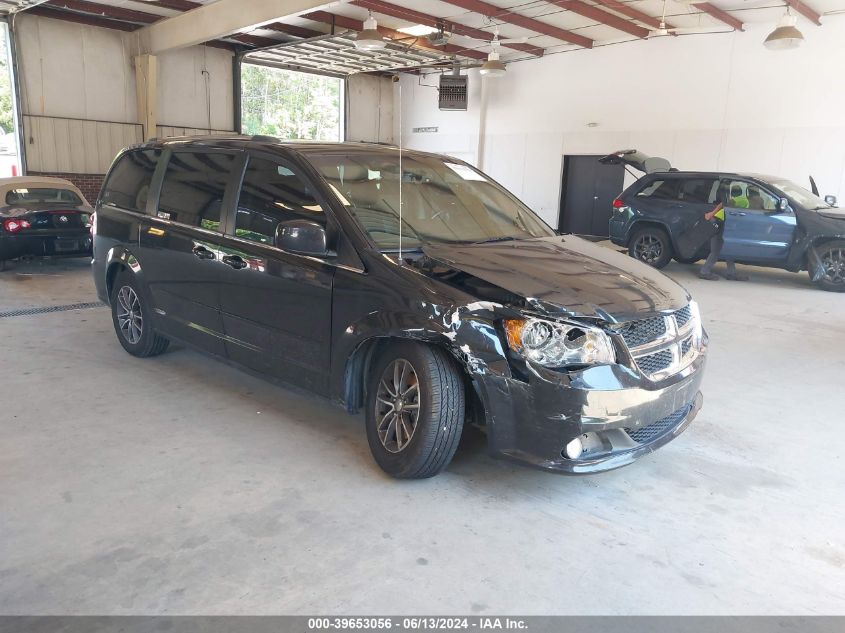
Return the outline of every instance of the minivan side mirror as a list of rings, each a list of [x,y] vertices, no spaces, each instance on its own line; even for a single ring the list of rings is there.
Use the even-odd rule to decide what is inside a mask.
[[[275,244],[280,249],[294,253],[317,256],[323,256],[328,253],[327,234],[323,226],[314,221],[299,219],[280,222],[276,229]]]
[[[824,199],[826,203],[830,205],[835,207],[837,203],[837,197],[833,195],[826,195]]]

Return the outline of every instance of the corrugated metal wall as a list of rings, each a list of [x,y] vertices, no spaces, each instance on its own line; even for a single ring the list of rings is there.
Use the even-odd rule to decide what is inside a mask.
[[[25,153],[28,171],[47,173],[55,172],[89,174],[102,174],[106,172],[116,154],[126,146],[142,142],[143,138],[142,126],[138,124],[74,119],[55,117],[23,115]]]
[[[117,153],[123,148],[143,141],[143,130],[140,124],[28,115],[23,115],[24,137],[28,171],[43,173],[86,174],[105,174]],[[171,126],[157,126],[157,134],[160,138],[178,136],[213,134],[231,134],[231,131]]]
[[[216,134],[233,134],[232,130],[222,130],[184,127],[159,125],[157,128],[157,136],[160,138],[179,136],[190,136]]]

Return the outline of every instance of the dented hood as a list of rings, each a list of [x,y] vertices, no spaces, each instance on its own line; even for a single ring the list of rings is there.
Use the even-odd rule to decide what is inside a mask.
[[[595,317],[613,321],[622,321],[659,311],[677,309],[686,305],[691,299],[685,289],[658,271],[626,255],[573,236],[554,237],[463,245],[430,245],[422,248],[428,257],[442,265],[431,268],[428,274],[485,300],[514,305],[553,315]]]

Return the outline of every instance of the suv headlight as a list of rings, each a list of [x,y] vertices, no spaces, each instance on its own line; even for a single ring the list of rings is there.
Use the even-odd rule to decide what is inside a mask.
[[[557,368],[572,365],[590,365],[614,363],[617,357],[611,340],[603,331],[589,326],[564,323],[535,318],[505,320],[504,324],[510,349],[527,359],[544,366]]]

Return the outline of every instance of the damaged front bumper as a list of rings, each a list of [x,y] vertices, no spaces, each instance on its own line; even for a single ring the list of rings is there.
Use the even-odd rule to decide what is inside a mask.
[[[704,401],[700,389],[706,357],[706,336],[702,348],[694,361],[682,371],[660,382],[651,382],[632,368],[617,364],[593,367],[573,372],[559,372],[532,366],[523,378],[492,373],[476,376],[475,385],[485,410],[489,447],[493,454],[547,470],[573,474],[595,473],[622,467],[668,443],[686,429],[696,416]],[[578,437],[584,450],[575,460],[565,457],[565,446]]]

